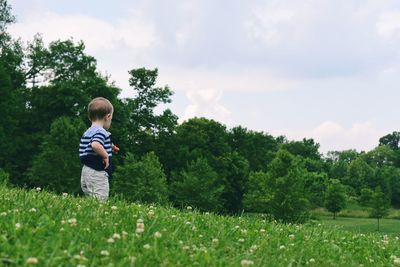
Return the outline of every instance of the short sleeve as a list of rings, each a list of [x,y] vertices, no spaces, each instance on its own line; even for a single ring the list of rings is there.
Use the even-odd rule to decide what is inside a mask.
[[[99,132],[97,132],[97,133],[93,135],[92,139],[92,143],[94,141],[96,141],[100,143],[104,146],[105,141],[106,137],[103,133]]]

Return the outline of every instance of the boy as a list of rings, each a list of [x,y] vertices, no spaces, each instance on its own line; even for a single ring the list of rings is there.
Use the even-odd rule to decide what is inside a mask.
[[[81,175],[81,188],[85,195],[96,197],[102,201],[106,201],[109,196],[109,183],[108,179],[112,171],[112,152],[118,153],[119,148],[113,145],[111,139],[111,134],[107,131],[110,127],[113,116],[113,107],[109,100],[102,97],[96,97],[88,104],[88,114],[89,118],[92,123],[91,127],[85,131],[80,141],[79,152],[81,162],[84,164]]]

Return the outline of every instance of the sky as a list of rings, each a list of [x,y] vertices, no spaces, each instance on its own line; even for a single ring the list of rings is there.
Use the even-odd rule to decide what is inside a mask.
[[[169,85],[174,92],[169,108],[183,121],[196,116],[202,116],[219,121],[229,128],[240,125],[252,130],[263,131],[275,136],[284,135],[291,140],[312,138],[319,143],[323,153],[333,150],[354,149],[368,151],[377,146],[381,137],[394,131],[399,131],[400,119],[399,91],[400,76],[400,0],[242,0],[181,0],[117,0],[111,1],[95,0],[8,0],[18,21],[9,27],[9,33],[26,41],[32,40],[35,33],[41,33],[46,44],[54,40],[71,38],[84,41],[87,53],[96,57],[99,71],[110,76],[122,90],[121,97],[129,97],[135,95],[128,83],[128,70],[142,67],[159,69],[158,86]]]

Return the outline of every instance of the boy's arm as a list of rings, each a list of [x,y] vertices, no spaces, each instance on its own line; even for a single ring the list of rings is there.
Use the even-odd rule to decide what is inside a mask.
[[[105,168],[103,169],[107,169],[109,165],[109,161],[108,154],[101,143],[97,141],[93,141],[91,144],[91,146],[94,152],[100,156],[103,160],[103,163],[105,163]]]

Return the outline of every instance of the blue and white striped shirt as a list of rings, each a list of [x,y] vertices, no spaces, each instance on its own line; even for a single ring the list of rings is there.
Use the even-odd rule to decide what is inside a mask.
[[[95,152],[93,150],[91,145],[93,141],[99,142],[104,148],[108,154],[109,158],[109,162],[110,166],[106,170],[109,175],[111,174],[112,145],[111,138],[111,134],[104,129],[103,127],[99,126],[93,126],[87,129],[81,138],[79,148],[79,154],[81,162],[87,166],[92,168],[96,170],[104,170],[104,166],[102,158]]]

